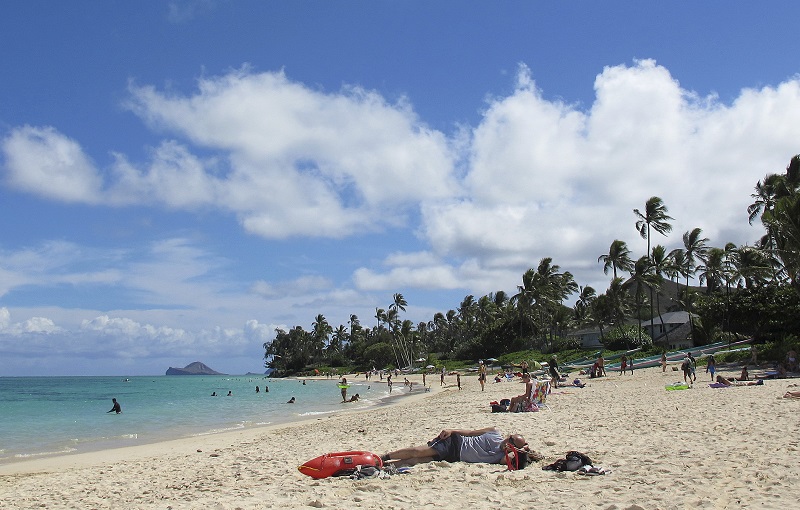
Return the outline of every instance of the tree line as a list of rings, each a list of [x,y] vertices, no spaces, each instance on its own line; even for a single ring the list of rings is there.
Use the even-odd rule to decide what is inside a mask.
[[[684,310],[689,313],[695,345],[747,336],[765,340],[795,340],[800,327],[800,155],[795,155],[782,173],[768,174],[756,184],[752,203],[747,209],[749,223],[761,222],[765,234],[751,246],[728,243],[721,247],[711,246],[699,226],[683,233],[681,246],[668,251],[663,244],[653,244],[655,234],[666,238],[673,231],[667,205],[656,195],[647,200],[643,209],[634,209],[634,226],[647,245],[647,251],[636,259],[626,242],[616,239],[597,260],[611,277],[608,287],[602,294],[591,287],[578,285],[569,271],[564,271],[549,257],[542,258],[536,267],[524,272],[514,295],[501,290],[478,297],[467,295],[456,308],[434,314],[430,320],[416,323],[402,317],[408,304],[402,294],[396,293],[386,308],[377,308],[368,326],[352,313],[347,323],[334,328],[321,313],[316,316],[309,332],[300,326],[276,330],[276,339],[264,344],[266,365],[286,373],[300,372],[314,366],[370,368],[408,367],[417,359],[479,359],[532,348],[547,352],[578,347],[566,334],[582,327],[599,330],[601,340],[608,348],[647,346],[651,341],[641,324],[661,317],[663,312]],[[661,302],[667,284],[676,290],[677,299]],[[573,307],[564,304],[570,297],[577,294]]]

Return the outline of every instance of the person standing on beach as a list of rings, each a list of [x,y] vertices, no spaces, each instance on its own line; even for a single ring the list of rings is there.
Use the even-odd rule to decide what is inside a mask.
[[[392,391],[393,386],[392,379],[392,375],[390,371],[387,375],[387,384],[390,394]]]
[[[688,355],[690,362],[690,369],[693,383],[694,382],[696,381],[696,368],[697,362],[695,358],[693,356],[691,352],[689,352]]]
[[[481,386],[481,391],[484,391],[485,387],[486,377],[487,373],[485,364],[481,359],[479,362],[479,382]]]
[[[445,384],[445,380],[444,382],[445,376],[445,367],[443,366],[441,370],[440,381],[440,386],[444,386]]]
[[[108,411],[107,414],[113,412],[116,414],[120,414],[122,413],[120,404],[117,402],[116,398],[112,398],[113,405],[111,410]]]
[[[554,388],[558,388],[558,382],[560,378],[558,371],[558,367],[557,360],[554,354],[550,359],[548,364],[549,372],[551,376],[551,382]]]
[[[426,385],[426,375],[427,371],[423,371],[422,376],[422,380],[423,386],[425,389]]]
[[[681,369],[683,373],[684,377],[684,381],[689,384],[692,384],[691,370],[690,366],[691,362],[687,354],[681,365]]]
[[[710,373],[712,382],[715,380],[716,365],[714,356],[710,354],[707,363],[706,373]]]
[[[343,376],[339,385],[341,390],[342,402],[347,402],[347,379]]]
[[[662,373],[666,372],[667,364],[667,356],[665,350],[662,354],[661,359]]]
[[[458,390],[461,390],[461,380],[460,373],[457,373],[456,376],[457,380],[457,384]]]
[[[625,374],[627,366],[627,357],[623,354],[621,358],[620,371],[620,375],[621,375]]]

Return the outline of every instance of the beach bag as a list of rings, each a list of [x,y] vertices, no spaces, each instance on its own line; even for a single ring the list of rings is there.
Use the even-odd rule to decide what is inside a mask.
[[[574,451],[569,451],[566,455],[564,459],[560,459],[549,465],[543,466],[542,470],[563,471],[576,471],[586,465],[591,465],[592,463],[591,459],[586,455],[580,452]]]

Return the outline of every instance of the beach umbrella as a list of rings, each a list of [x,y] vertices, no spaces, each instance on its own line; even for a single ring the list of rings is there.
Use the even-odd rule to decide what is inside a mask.
[[[420,358],[415,360],[417,362],[424,362],[425,360],[425,358]]]
[[[496,362],[499,360],[495,358],[489,358],[485,361]]]
[[[437,368],[433,365],[427,365],[426,368],[430,369],[433,368]]]

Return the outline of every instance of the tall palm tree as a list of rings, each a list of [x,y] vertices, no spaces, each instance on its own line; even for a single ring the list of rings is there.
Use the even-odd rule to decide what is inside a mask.
[[[579,296],[573,308],[576,321],[580,324],[585,324],[590,320],[592,303],[597,297],[596,290],[592,287],[587,285],[579,287]]]
[[[628,271],[633,267],[633,262],[630,256],[631,253],[624,241],[616,240],[610,245],[608,254],[601,255],[597,260],[604,263],[604,274],[608,274],[609,269],[613,269],[613,278],[617,278],[617,270]]]
[[[702,229],[698,228],[694,228],[693,230],[685,232],[683,236],[685,266],[686,286],[689,287],[689,277],[693,274],[699,262],[704,261],[708,250],[707,244],[710,239],[702,237]]]
[[[634,209],[634,213],[637,218],[636,227],[641,237],[647,240],[647,249],[646,253],[649,258],[651,250],[651,229],[665,236],[673,229],[669,221],[674,219],[667,214],[668,210],[661,198],[654,196],[646,201],[644,213],[640,212],[638,209]],[[653,291],[651,287],[650,304],[650,315],[652,320],[653,314]]]
[[[642,345],[641,331],[642,313],[642,308],[645,300],[643,292],[644,287],[649,288],[651,297],[656,281],[652,269],[652,265],[648,256],[643,256],[637,260],[631,273],[631,279],[636,285],[635,297],[636,305],[636,313],[638,321],[638,339],[639,345]],[[653,322],[653,306],[651,298],[650,307],[651,312],[650,317],[651,325]]]
[[[652,250],[650,257],[650,261],[653,275],[654,282],[659,290],[656,294],[656,306],[661,324],[661,329],[665,332],[667,343],[669,343],[669,339],[668,332],[664,325],[663,314],[661,310],[660,301],[661,289],[664,279],[664,275],[668,273],[671,269],[671,261],[666,252],[666,248],[661,245],[656,245]],[[654,325],[651,318],[651,325]]]
[[[707,250],[706,258],[703,265],[698,266],[699,278],[700,284],[706,283],[706,293],[711,294],[722,288],[725,278],[725,250],[717,247],[712,247]]]
[[[668,209],[660,197],[654,196],[646,201],[644,212],[640,212],[639,209],[632,210],[637,218],[636,224],[636,228],[642,238],[647,240],[647,253],[650,254],[650,249],[651,229],[665,236],[673,229],[669,221],[674,219],[667,214]]]
[[[320,355],[327,344],[329,335],[333,332],[333,329],[328,322],[324,315],[318,313],[312,326],[312,351],[314,356]]]

